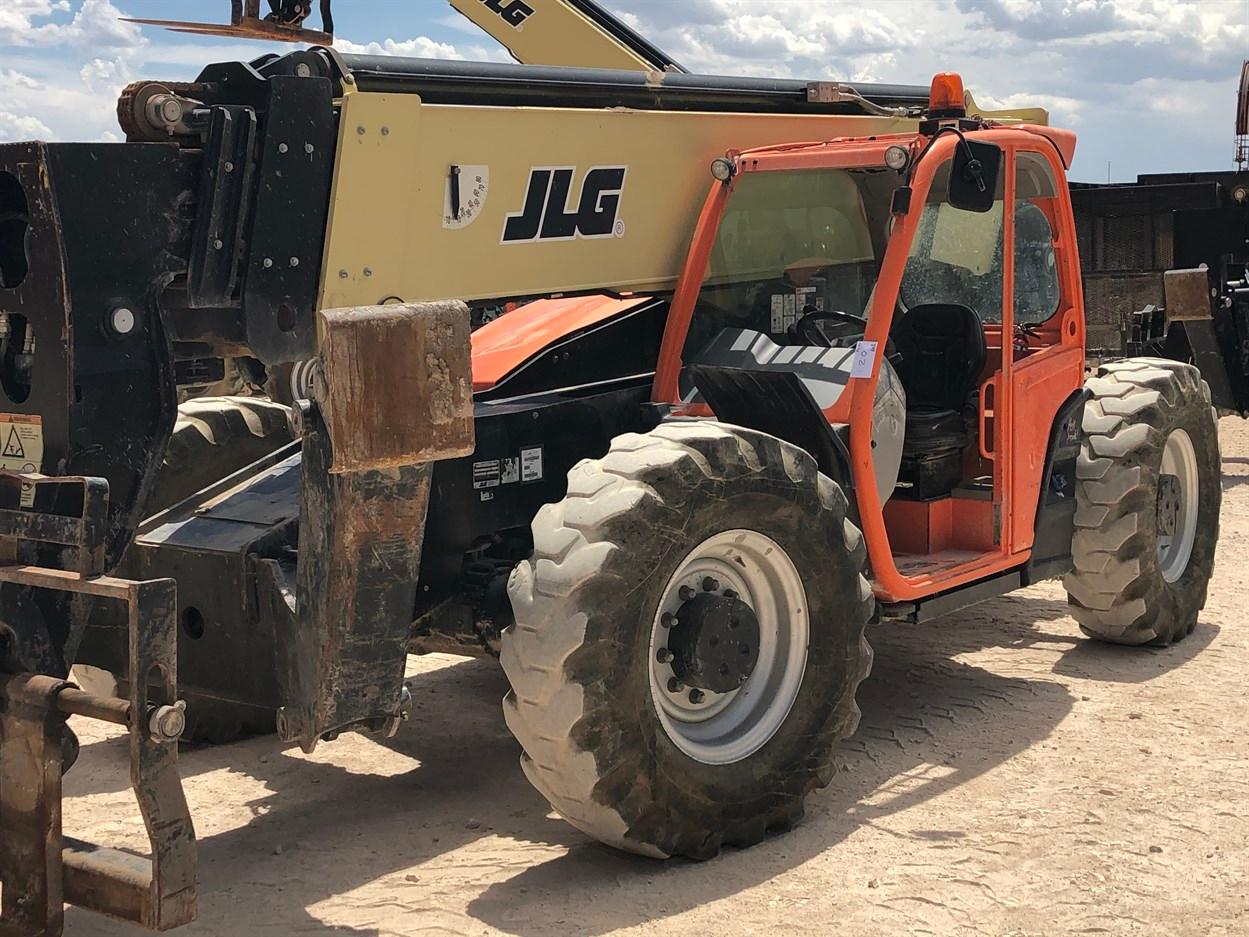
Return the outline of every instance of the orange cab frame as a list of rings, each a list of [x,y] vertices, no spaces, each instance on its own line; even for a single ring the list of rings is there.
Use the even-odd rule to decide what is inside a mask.
[[[921,213],[938,168],[952,156],[959,139],[956,134],[886,136],[848,139],[727,154],[734,171],[725,182],[714,183],[701,212],[684,267],[675,291],[659,357],[652,396],[656,402],[679,405],[678,381],[684,344],[720,224],[738,180],[750,173],[790,170],[884,168],[887,148],[905,146],[912,164],[910,210],[894,213],[888,244],[881,262],[863,340],[875,343],[875,359],[869,378],[852,378],[847,389],[824,414],[831,423],[849,424],[852,492],[868,548],[874,587],[883,603],[911,602],[976,583],[1028,563],[1051,431],[1062,405],[1081,389],[1084,379],[1084,314],[1075,230],[1064,170],[1074,144],[1073,134],[1048,128],[1023,126],[1010,128],[990,127],[969,132],[967,138],[1000,146],[1004,176],[1002,322],[985,327],[987,340],[1000,346],[1000,366],[980,382],[980,424],[993,424],[993,450],[980,438],[981,455],[993,465],[993,547],[975,556],[927,564],[927,572],[899,570],[891,540],[900,540],[908,518],[900,517],[893,536],[874,482],[872,454],[872,414],[881,364],[897,305],[902,278]],[[1061,298],[1056,313],[1033,331],[1043,344],[1016,359],[1014,322],[1015,158],[1022,152],[1037,154],[1048,166],[1056,183],[1054,203],[1045,214],[1051,225]],[[685,407],[688,416],[711,415],[708,407]]]

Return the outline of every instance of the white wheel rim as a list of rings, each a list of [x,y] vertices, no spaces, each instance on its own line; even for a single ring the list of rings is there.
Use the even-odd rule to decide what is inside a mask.
[[[1158,556],[1164,580],[1168,582],[1175,582],[1184,574],[1191,557],[1198,521],[1198,487],[1199,479],[1196,452],[1190,437],[1183,429],[1176,429],[1167,438],[1163,452],[1158,497]]]
[[[648,666],[652,699],[666,734],[682,752],[701,763],[717,765],[740,761],[762,748],[784,724],[801,687],[809,645],[809,622],[804,589],[798,571],[784,550],[767,536],[752,530],[736,529],[713,535],[689,552],[667,584],[653,623]],[[759,622],[759,658],[748,679],[737,689],[723,694],[705,690],[703,700],[691,702],[689,688],[674,690],[669,683],[677,678],[670,662],[661,661],[670,628],[663,623],[664,614],[675,615],[683,603],[680,593],[683,586],[702,592],[706,578],[715,580],[721,593],[730,589],[752,608]]]

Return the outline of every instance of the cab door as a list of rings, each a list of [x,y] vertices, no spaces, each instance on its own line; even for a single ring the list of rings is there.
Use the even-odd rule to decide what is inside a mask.
[[[949,192],[955,154],[948,152],[934,167],[923,196],[899,286],[895,319],[889,334],[900,355],[899,371],[907,396],[907,442],[902,481],[910,487],[885,506],[886,529],[900,573],[923,572],[934,584],[966,567],[985,564],[1000,566],[1012,550],[1009,536],[1011,436],[1000,429],[1008,425],[1013,361],[1011,334],[1012,255],[1008,248],[1012,218],[1008,159],[1004,156],[992,200],[984,210],[975,211],[953,204]]]
[[[1008,150],[1012,162],[1007,195],[1011,208],[1007,234],[1009,262],[1003,333],[1010,337],[1006,403],[1010,430],[995,435],[1009,445],[1008,454],[996,456],[1003,464],[1009,490],[1010,510],[1004,514],[1004,540],[1013,554],[1032,548],[1047,452],[1056,416],[1063,403],[1082,387],[1084,370],[1084,321],[1078,257],[1068,190],[1062,166],[1052,148],[1039,138],[1036,146],[1021,145]]]

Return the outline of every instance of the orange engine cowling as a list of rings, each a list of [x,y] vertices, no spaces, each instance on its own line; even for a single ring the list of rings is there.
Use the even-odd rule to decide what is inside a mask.
[[[558,362],[548,362],[563,366],[571,384],[589,383],[584,378],[605,380],[617,376],[621,359],[613,355],[603,355],[598,347],[605,342],[586,342],[584,348],[577,348],[579,338],[596,335],[605,340],[601,332],[631,323],[643,334],[656,333],[656,355],[658,333],[662,328],[662,314],[667,304],[648,297],[613,297],[601,295],[535,300],[486,323],[472,334],[472,363],[474,392],[490,391],[512,376],[543,359],[558,357]],[[624,369],[634,374],[654,370],[655,354],[649,354],[649,364],[641,360]],[[644,317],[659,323],[648,328],[645,322],[632,323],[637,316],[652,310],[660,314]],[[630,340],[628,346],[619,348],[620,355],[632,359],[639,350]]]

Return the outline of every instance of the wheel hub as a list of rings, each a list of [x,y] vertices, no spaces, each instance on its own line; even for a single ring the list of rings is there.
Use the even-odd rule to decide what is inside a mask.
[[[679,608],[669,637],[668,646],[673,655],[671,664],[676,677],[688,686],[718,693],[727,693],[737,689],[749,679],[758,661],[760,634],[758,619],[750,606],[735,596],[708,592],[703,592],[684,602]]]
[[[1164,445],[1157,488],[1157,554],[1163,577],[1168,582],[1176,582],[1185,574],[1191,557],[1198,523],[1199,470],[1195,448],[1186,430],[1178,428],[1170,433]]]
[[[784,723],[801,687],[806,666],[809,631],[805,589],[795,564],[777,542],[757,531],[740,528],[717,532],[688,551],[664,587],[653,621],[650,645],[649,682],[654,709],[669,739],[687,755],[705,764],[731,764],[747,757],[764,745]]]
[[[1181,510],[1181,487],[1178,476],[1166,474],[1160,477],[1158,489],[1157,508],[1159,533],[1164,536],[1170,537],[1175,535]]]

